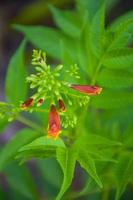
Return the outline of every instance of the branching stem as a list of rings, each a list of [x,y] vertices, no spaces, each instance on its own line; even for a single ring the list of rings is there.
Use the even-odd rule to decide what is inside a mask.
[[[20,115],[18,116],[17,116],[16,120],[26,125],[39,132],[42,133],[43,131],[42,132],[43,129],[39,126],[30,120],[26,118],[21,115]]]

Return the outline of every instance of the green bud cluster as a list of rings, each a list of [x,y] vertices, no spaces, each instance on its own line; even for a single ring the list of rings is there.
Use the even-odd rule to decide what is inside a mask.
[[[78,69],[77,64],[73,64],[75,65],[71,65],[69,69],[70,70],[66,70],[67,73],[69,73],[69,75],[78,79],[80,78],[79,73],[79,67]]]
[[[14,107],[14,106],[4,102],[0,102],[0,119],[6,118],[5,117],[6,115],[6,117],[9,122],[13,120],[16,116],[19,109],[19,108]]]
[[[35,74],[31,74],[31,75],[27,77],[27,82],[31,83],[30,84],[30,88],[32,89],[37,87],[37,91],[32,97],[34,100],[45,99],[48,97],[54,98],[57,99],[61,98],[60,90],[61,88],[61,81],[57,80],[60,75],[60,70],[61,70],[63,66],[62,65],[58,65],[57,67],[53,69],[48,65],[46,63],[46,54],[39,51],[34,50],[33,53],[32,65],[37,65],[35,68],[37,73]]]
[[[90,97],[86,96],[81,97],[83,98],[80,97],[78,103],[79,101],[79,104],[81,107],[84,106],[89,103]]]
[[[67,128],[68,126],[73,127],[76,125],[77,121],[77,117],[74,113],[70,112],[69,112],[65,113],[65,114],[61,116],[61,123],[64,128]]]

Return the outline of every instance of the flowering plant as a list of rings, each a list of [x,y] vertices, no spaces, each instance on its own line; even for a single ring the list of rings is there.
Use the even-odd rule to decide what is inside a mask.
[[[133,183],[132,176],[133,167],[132,138],[132,126],[133,108],[132,110],[133,96],[132,90],[133,82],[133,74],[132,70],[133,58],[133,49],[131,49],[133,28],[132,12],[127,13],[121,17],[118,18],[105,28],[105,7],[108,9],[109,2],[101,1],[76,0],[76,6],[75,11],[62,11],[51,5],[49,7],[53,15],[57,28],[38,26],[14,25],[15,29],[22,32],[25,38],[11,59],[8,67],[5,84],[5,90],[6,102],[0,102],[0,116],[1,120],[0,125],[1,130],[14,121],[18,121],[25,125],[2,149],[0,156],[0,170],[11,177],[11,184],[14,180],[10,169],[15,169],[15,177],[21,175],[17,180],[24,179],[17,184],[15,183],[21,192],[21,186],[24,186],[24,195],[31,199],[43,199],[45,195],[39,193],[40,187],[33,184],[28,182],[26,177],[22,176],[23,172],[31,177],[26,164],[31,159],[36,158],[35,162],[40,173],[39,180],[47,181],[48,188],[45,187],[48,198],[57,200],[68,199],[74,199],[85,196],[89,199],[92,194],[101,194],[103,200],[109,199],[110,193],[113,197],[115,189],[115,200],[120,199],[125,190],[128,185]],[[31,66],[29,62],[25,63],[24,54],[27,41],[40,50],[33,50]],[[79,188],[68,190],[70,186],[75,184],[71,181],[79,177],[86,184]],[[58,162],[64,175],[59,175],[60,169],[56,162]],[[47,64],[46,53],[47,53],[50,65]],[[18,168],[18,163],[23,164]],[[49,195],[49,187],[52,191]]]

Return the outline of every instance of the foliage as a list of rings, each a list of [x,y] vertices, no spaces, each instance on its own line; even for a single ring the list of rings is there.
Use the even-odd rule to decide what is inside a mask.
[[[57,27],[53,28],[38,26],[12,25],[13,27],[24,35],[24,39],[12,57],[8,67],[5,85],[6,102],[0,102],[0,116],[1,118],[0,127],[6,126],[11,121],[17,120],[29,126],[17,132],[15,136],[5,145],[1,151],[0,160],[0,170],[9,176],[9,182],[15,187],[14,180],[14,175],[5,168],[15,159],[22,164],[26,161],[32,158],[44,159],[53,157],[59,164],[63,173],[62,185],[57,187],[61,189],[54,198],[55,200],[79,198],[92,192],[100,192],[108,198],[111,191],[116,190],[115,199],[120,199],[128,184],[133,183],[132,177],[133,165],[133,149],[132,124],[133,110],[131,107],[133,103],[133,95],[132,91],[133,81],[133,72],[132,68],[133,60],[133,49],[131,48],[132,42],[133,28],[132,11],[118,18],[105,28],[105,12],[107,8],[106,1],[102,0],[96,1],[76,0],[76,7],[74,11],[68,11],[60,10],[52,5],[48,6],[52,13]],[[79,163],[81,167],[88,175],[86,185],[81,191],[77,191],[68,190],[73,181],[76,163]],[[39,195],[36,190],[34,184],[28,188],[27,179],[24,175],[22,182],[18,182],[17,189],[26,197],[30,199],[36,199]],[[40,50],[33,50],[31,66],[28,70],[32,72],[27,77],[27,70],[24,63],[24,58],[25,46],[27,41]],[[19,180],[21,169],[24,174],[29,173],[22,165],[19,169],[15,161],[12,168],[16,168],[17,174]],[[48,58],[54,58],[54,64],[50,66],[47,63],[46,54],[47,52]],[[56,121],[57,132],[53,131],[51,124],[52,119]],[[50,138],[45,135],[49,132],[57,135]],[[41,162],[37,160],[38,165],[42,170]],[[84,92],[81,89],[81,85],[85,85]],[[60,122],[62,127],[62,131],[60,134]],[[46,129],[46,124],[48,120],[48,129]],[[28,84],[30,84],[30,90],[28,91]],[[46,119],[49,111],[49,119]],[[88,94],[91,95],[97,95],[89,97]],[[27,117],[32,116],[32,120]]]

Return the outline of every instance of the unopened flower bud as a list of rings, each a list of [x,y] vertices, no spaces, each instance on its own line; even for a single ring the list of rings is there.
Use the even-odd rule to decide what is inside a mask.
[[[37,105],[38,107],[42,105],[44,101],[45,100],[41,98],[41,99],[38,100]]]
[[[62,99],[59,99],[58,102],[59,108],[61,112],[65,112],[66,110],[65,105]]]
[[[30,98],[28,99],[23,103],[19,106],[23,109],[26,109],[31,106],[33,102],[33,98]]]

